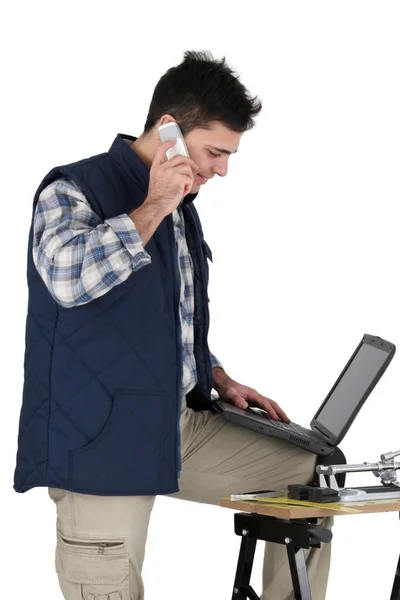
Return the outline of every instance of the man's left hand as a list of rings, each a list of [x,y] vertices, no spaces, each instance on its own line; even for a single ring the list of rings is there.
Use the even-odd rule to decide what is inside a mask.
[[[271,418],[275,420],[280,419],[288,424],[290,420],[286,414],[276,402],[262,395],[253,388],[243,385],[230,378],[225,372],[217,368],[213,368],[214,382],[214,387],[221,398],[242,409],[246,409],[250,406],[256,406],[266,411]]]

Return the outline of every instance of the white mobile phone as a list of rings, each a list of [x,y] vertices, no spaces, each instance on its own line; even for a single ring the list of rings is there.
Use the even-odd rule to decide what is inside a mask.
[[[184,139],[181,130],[176,122],[169,122],[159,127],[158,130],[160,137],[162,143],[172,139],[176,139],[177,141],[174,147],[170,148],[166,153],[167,158],[170,159],[175,155],[180,154],[184,156],[189,158],[189,153]]]

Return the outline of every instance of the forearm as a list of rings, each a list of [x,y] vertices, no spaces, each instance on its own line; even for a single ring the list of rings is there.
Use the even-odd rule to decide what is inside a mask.
[[[129,216],[134,224],[137,231],[143,242],[143,246],[145,246],[153,235],[160,224],[163,218],[153,205],[144,203],[141,206],[130,213]]]
[[[219,367],[214,367],[212,370],[213,377],[213,381],[214,389],[216,389],[218,392],[218,388],[220,388],[227,384],[230,380],[231,379],[223,369]]]
[[[211,364],[213,377],[213,386],[218,392],[218,387],[216,386],[221,386],[222,384],[228,382],[229,378],[226,374],[223,366],[216,356],[210,351],[209,353],[210,357]]]

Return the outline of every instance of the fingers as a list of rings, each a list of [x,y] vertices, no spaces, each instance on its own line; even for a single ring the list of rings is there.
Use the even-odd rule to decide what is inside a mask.
[[[246,399],[244,398],[244,394],[240,393],[235,390],[230,390],[229,398],[232,403],[239,408],[246,410],[250,405],[254,405],[266,411],[270,418],[274,420],[281,420],[287,423],[290,423],[290,419],[275,401],[272,400],[263,396],[251,388],[247,388]]]
[[[233,404],[239,408],[245,410],[247,409],[249,405],[248,402],[246,402],[240,394],[236,394],[238,395],[232,397],[231,399]]]
[[[171,139],[159,145],[154,155],[153,160],[153,165],[156,164],[160,164],[167,161],[166,152],[171,148],[176,145],[176,139]]]
[[[171,139],[159,145],[154,155],[152,164],[158,165],[164,163],[168,161],[166,154],[168,150],[176,145],[176,139]],[[189,157],[184,156],[180,154],[178,154],[169,160],[169,165],[174,167],[180,164],[185,164],[189,166],[196,174],[199,170],[198,165]]]
[[[189,176],[186,176],[187,183],[185,184],[184,189],[183,196],[186,196],[191,190],[193,186],[193,175]]]
[[[290,419],[287,415],[279,406],[280,405],[276,405],[276,409],[275,409],[278,415],[284,422],[289,423],[290,423]]]
[[[287,423],[291,422],[286,414],[275,401],[269,399],[265,397],[260,394],[257,394],[256,399],[257,405],[264,409],[269,415],[272,419],[276,420],[280,419]]]
[[[193,171],[191,167],[189,165],[185,164],[179,164],[175,167],[176,172],[181,173],[179,174],[184,175],[192,178],[193,180],[194,176]]]
[[[190,167],[190,169],[196,173],[199,171],[199,167],[198,167],[197,163],[190,158],[184,156],[180,154],[176,155],[170,159],[168,164],[172,167],[176,167],[180,165],[186,165]]]
[[[194,175],[190,167],[186,165],[180,165],[182,166],[176,168],[176,172],[177,172],[183,177],[182,181],[185,181],[184,187],[183,196],[185,196],[189,193],[193,186],[194,176]]]
[[[275,420],[279,420],[279,416],[278,413],[272,405],[272,403],[267,401],[264,401],[264,405],[260,407],[264,408],[271,418]]]

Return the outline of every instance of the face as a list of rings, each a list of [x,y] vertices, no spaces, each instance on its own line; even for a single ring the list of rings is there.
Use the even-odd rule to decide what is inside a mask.
[[[197,193],[200,189],[205,184],[216,175],[223,177],[227,175],[229,157],[238,150],[240,141],[243,133],[238,133],[231,130],[219,122],[215,121],[210,124],[210,129],[195,128],[185,136],[185,141],[191,158],[195,161],[199,168],[199,175],[195,175],[191,193]],[[164,119],[163,123],[167,122],[173,119]]]

